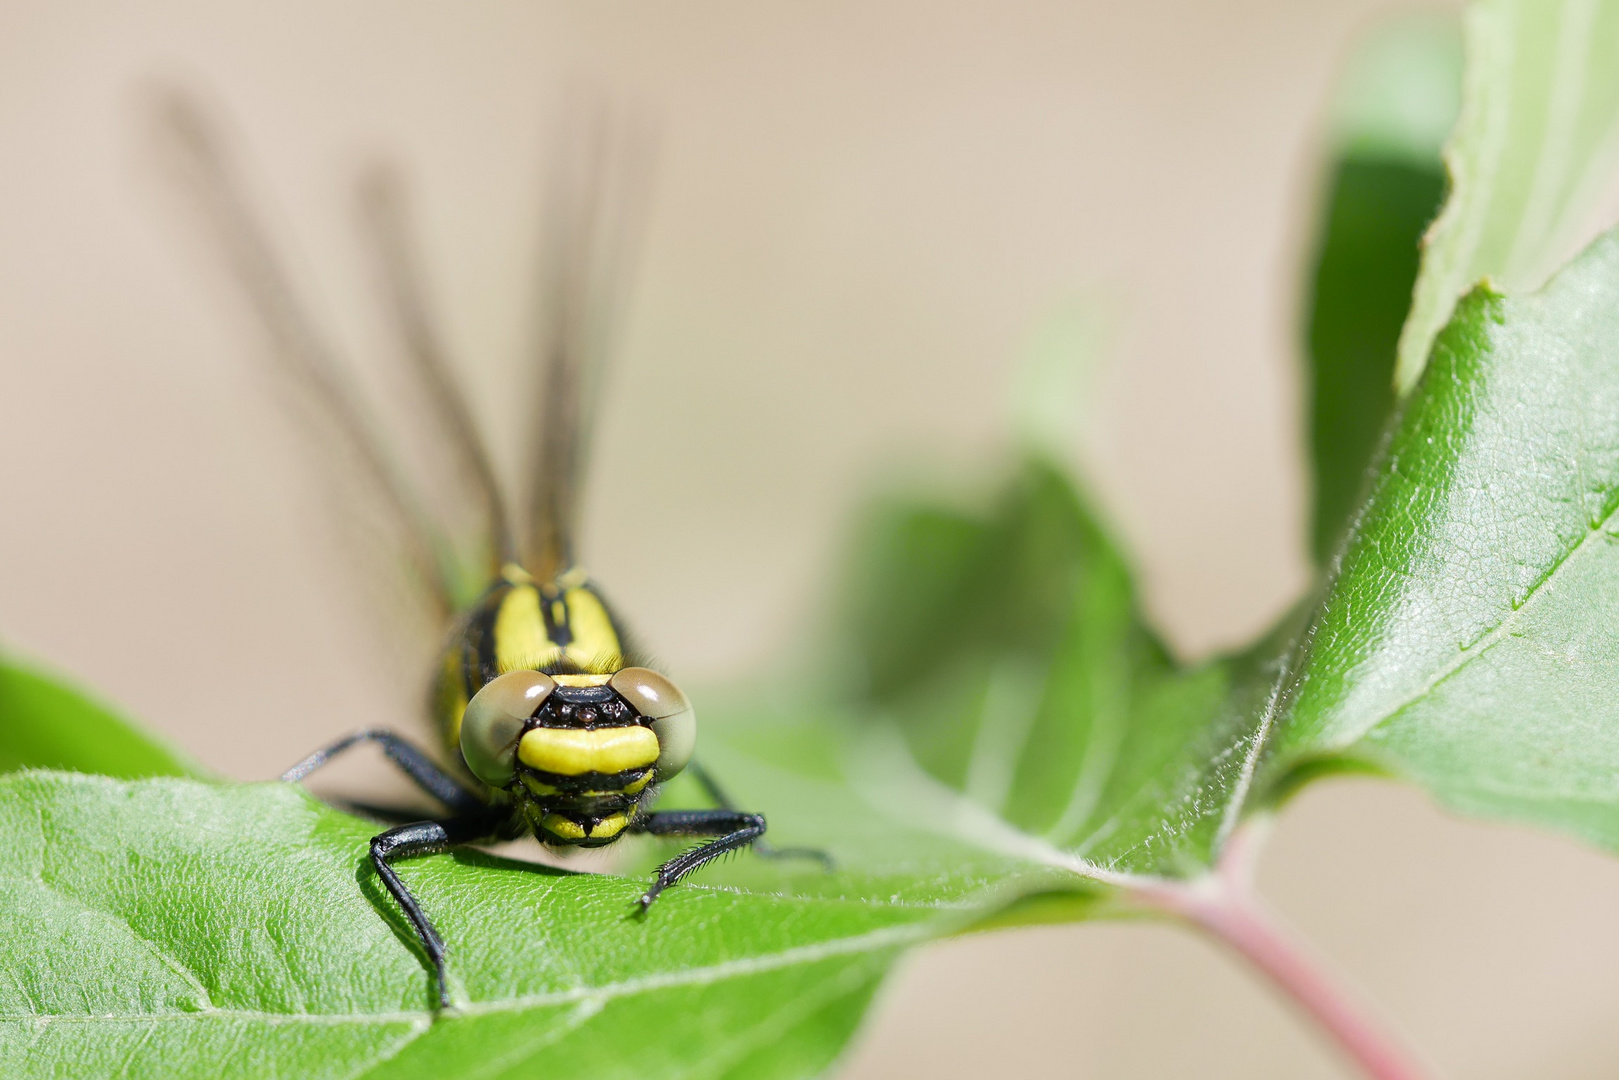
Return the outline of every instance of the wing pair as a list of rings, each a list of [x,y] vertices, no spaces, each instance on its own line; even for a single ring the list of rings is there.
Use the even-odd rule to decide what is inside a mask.
[[[508,562],[519,562],[544,581],[572,566],[589,432],[632,245],[645,203],[646,139],[600,107],[578,116],[557,142],[547,207],[539,378],[525,521],[514,521],[485,444],[430,314],[416,251],[411,243],[405,189],[396,169],[373,167],[360,184],[361,224],[417,390],[425,401],[454,476],[476,507],[477,522],[449,521],[406,472],[327,337],[320,332],[273,248],[217,125],[195,99],[171,90],[158,101],[163,146],[270,338],[275,367],[289,380],[322,439],[368,492],[374,513],[410,565],[440,620],[452,616]]]

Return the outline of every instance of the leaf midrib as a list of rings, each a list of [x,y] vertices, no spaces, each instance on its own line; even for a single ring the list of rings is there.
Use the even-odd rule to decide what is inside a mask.
[[[1619,507],[1614,507],[1596,525],[1587,525],[1587,530],[1578,542],[1553,563],[1541,577],[1526,593],[1522,602],[1515,606],[1493,627],[1478,638],[1454,659],[1441,667],[1419,688],[1399,703],[1372,720],[1361,724],[1351,737],[1336,740],[1327,749],[1340,750],[1367,737],[1372,731],[1431,694],[1442,684],[1482,657],[1511,631],[1554,581],[1590,546],[1593,539],[1608,534],[1609,527],[1619,516]]]
[[[709,985],[733,978],[742,978],[843,956],[853,956],[914,944],[938,933],[930,921],[883,928],[862,934],[717,963],[566,990],[466,1003],[456,1008],[455,1015],[471,1017],[598,1001],[603,1003],[670,988]],[[428,1010],[336,1013],[283,1013],[224,1007],[210,1007],[184,1011],[77,1014],[59,1013],[0,1014],[0,1022],[27,1023],[57,1023],[189,1021],[224,1017],[249,1019],[275,1024],[314,1024],[318,1025],[415,1023],[434,1018]]]

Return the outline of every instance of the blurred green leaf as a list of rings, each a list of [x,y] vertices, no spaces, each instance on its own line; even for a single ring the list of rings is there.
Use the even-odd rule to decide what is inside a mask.
[[[1117,301],[1100,292],[1068,296],[1037,317],[1009,387],[1007,419],[1019,442],[1035,452],[1062,455],[1072,446],[1077,420],[1089,414],[1095,376],[1117,333]]]
[[[1538,294],[1515,299],[1480,287],[1461,302],[1400,418],[1338,569],[1308,630],[1295,647],[1269,715],[1275,731],[1263,774],[1267,784],[1324,755],[1346,755],[1417,779],[1458,809],[1552,826],[1619,850],[1619,460],[1619,231],[1603,236]]]
[[[1143,619],[1124,560],[1059,469],[1033,458],[988,506],[977,509],[911,502],[884,506],[871,515],[839,625],[857,685],[850,781],[868,802],[916,828],[963,829],[992,849],[1110,873],[1192,875],[1209,865],[1219,840],[1233,823],[1233,802],[1270,673],[1261,661],[1273,647],[1188,668],[1177,664]]]
[[[1445,152],[1452,190],[1425,248],[1409,319],[1401,335],[1396,380],[1402,394],[1414,386],[1426,362],[1435,336],[1447,322],[1458,297],[1486,277],[1506,292],[1536,289],[1563,257],[1572,234],[1611,178],[1619,143],[1619,0],[1481,0],[1468,6],[1464,25],[1467,58],[1462,112]]]
[[[1406,163],[1348,157],[1338,163],[1332,183],[1320,255],[1314,277],[1308,327],[1310,374],[1309,440],[1314,476],[1314,509],[1311,548],[1318,565],[1328,560],[1363,492],[1369,466],[1394,402],[1393,378],[1397,343],[1417,274],[1419,241],[1442,196],[1444,179],[1437,162],[1428,170]]]
[[[1406,11],[1378,24],[1355,45],[1340,76],[1329,111],[1329,137],[1333,156],[1404,163],[1426,170],[1437,167],[1444,143],[1454,127],[1461,104],[1463,61],[1461,30],[1457,16],[1447,11]]]
[[[1440,207],[1445,181],[1439,146],[1454,123],[1460,95],[1461,63],[1460,32],[1455,20],[1424,12],[1382,26],[1354,52],[1333,105],[1329,176],[1306,318],[1309,365],[1309,439],[1314,481],[1313,551],[1318,564],[1325,563],[1363,492],[1368,467],[1394,402],[1393,377],[1398,338],[1410,305],[1423,231]]]
[[[1398,416],[1341,559],[1317,600],[1245,656],[1180,668],[1143,623],[1122,560],[1056,470],[1034,462],[992,507],[896,506],[877,513],[853,584],[844,645],[863,662],[855,696],[866,701],[846,771],[853,789],[894,821],[950,833],[984,848],[1093,874],[1196,876],[1240,819],[1328,771],[1369,770],[1416,779],[1458,809],[1552,826],[1619,850],[1619,479],[1619,231],[1605,236],[1538,294],[1512,299],[1481,288],[1464,301],[1435,349],[1433,365]]]
[[[61,769],[129,778],[153,776],[202,776],[202,768],[178,751],[70,685],[31,667],[0,657],[0,773],[23,768]]]

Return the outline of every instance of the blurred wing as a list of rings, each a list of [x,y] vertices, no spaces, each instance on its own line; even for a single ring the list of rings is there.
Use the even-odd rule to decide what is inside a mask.
[[[324,337],[319,333],[275,254],[234,167],[218,125],[195,99],[171,90],[158,99],[161,145],[269,335],[276,372],[290,383],[322,449],[338,468],[346,509],[357,509],[356,500],[368,503],[368,528],[380,528],[407,563],[441,625],[456,611],[461,574],[458,559],[442,528],[430,515],[396,463]]]
[[[539,349],[541,373],[535,423],[528,515],[527,564],[536,577],[546,581],[575,565],[575,542],[589,439],[612,329],[624,299],[622,291],[644,215],[651,154],[648,132],[600,105],[570,119],[554,146],[542,249],[542,336]]]
[[[438,426],[464,486],[475,494],[483,517],[491,563],[487,573],[491,579],[499,573],[500,566],[518,558],[505,501],[487,449],[465,397],[451,371],[441,340],[430,319],[419,261],[407,225],[406,190],[398,171],[381,163],[369,170],[361,186],[361,212],[383,287],[399,327],[412,372]]]

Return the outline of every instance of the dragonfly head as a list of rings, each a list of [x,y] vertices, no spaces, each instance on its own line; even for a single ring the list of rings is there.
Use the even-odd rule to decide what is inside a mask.
[[[633,821],[635,809],[648,786],[678,774],[691,758],[696,736],[695,715],[687,698],[670,680],[648,668],[630,667],[608,675],[553,675],[528,670],[504,673],[481,688],[467,705],[460,729],[460,749],[469,768],[484,784],[511,792],[522,805],[541,840],[556,844],[594,846],[610,842]]]

